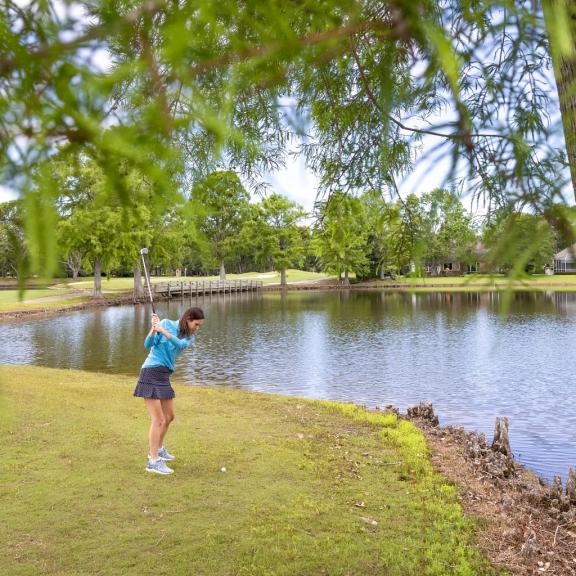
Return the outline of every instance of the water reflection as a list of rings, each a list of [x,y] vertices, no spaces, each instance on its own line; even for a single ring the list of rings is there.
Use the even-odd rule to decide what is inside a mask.
[[[195,300],[175,300],[157,305],[161,315],[175,318],[190,304],[203,306],[207,316],[196,349],[185,354],[176,373],[182,382],[240,386],[258,390],[363,403],[369,406],[395,404],[403,409],[424,399],[433,401],[444,423],[462,425],[491,435],[495,416],[504,414],[511,418],[511,442],[521,460],[549,478],[556,473],[566,474],[568,465],[576,463],[576,419],[572,407],[576,361],[570,349],[575,337],[576,295],[572,293],[537,293],[457,292],[419,293],[375,291],[346,291],[206,297]],[[149,306],[129,306],[80,312],[41,320],[4,324],[0,341],[0,362],[36,364],[50,366],[136,374],[147,352],[141,346],[149,325]]]

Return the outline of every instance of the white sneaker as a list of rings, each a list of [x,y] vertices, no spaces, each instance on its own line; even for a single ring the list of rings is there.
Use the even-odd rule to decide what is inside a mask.
[[[146,471],[164,475],[173,474],[174,470],[168,467],[162,459],[158,458],[155,462],[149,459],[148,463],[146,467]]]
[[[162,459],[164,461],[174,461],[176,458],[172,454],[171,455],[163,445],[158,451],[158,457]]]

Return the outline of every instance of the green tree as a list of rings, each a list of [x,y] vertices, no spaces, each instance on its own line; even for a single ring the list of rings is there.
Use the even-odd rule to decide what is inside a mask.
[[[157,202],[151,185],[143,175],[126,165],[124,169],[122,184],[128,205],[111,193],[109,175],[91,158],[83,153],[73,157],[59,156],[50,163],[50,174],[57,186],[59,198],[58,208],[61,219],[59,246],[64,248],[64,256],[68,263],[89,262],[96,275],[95,281],[99,283],[99,273],[105,260],[108,271],[117,266],[132,269],[134,277],[134,295],[141,298],[143,292],[140,249],[148,246],[151,261],[173,267],[179,266],[183,257],[183,248],[189,235],[193,233],[193,227],[185,224],[183,218],[184,198],[174,194],[170,201]],[[98,224],[93,231],[85,229],[91,214],[94,220],[107,222],[110,236],[109,245],[95,251],[106,257],[98,263],[94,262],[95,245],[101,243],[96,238],[100,232]],[[71,231],[71,224],[78,224],[78,232]],[[93,237],[88,243],[83,234]],[[106,237],[101,240],[106,244]],[[100,295],[100,288],[95,292]]]
[[[94,298],[102,298],[101,276],[103,269],[110,271],[114,267],[121,264],[135,265],[139,271],[139,255],[141,247],[148,245],[152,236],[150,228],[151,213],[142,196],[142,189],[137,188],[141,181],[132,173],[126,175],[126,186],[131,188],[132,200],[136,205],[133,210],[128,210],[116,200],[105,193],[109,183],[106,175],[98,165],[89,158],[82,156],[68,167],[61,161],[54,165],[52,174],[59,186],[60,201],[60,219],[58,225],[58,233],[59,245],[67,258],[72,254],[81,254],[84,261],[94,272]],[[139,277],[135,274],[135,281],[141,286]],[[140,295],[140,290],[135,286],[135,294]]]
[[[423,258],[433,265],[439,265],[447,259],[469,263],[476,260],[474,252],[477,240],[471,217],[466,211],[459,199],[454,193],[439,188],[424,194],[421,200],[424,208],[424,214],[426,241],[426,250]]]
[[[282,287],[287,284],[286,275],[286,269],[292,266],[301,266],[304,256],[304,245],[299,223],[307,214],[302,207],[279,194],[274,193],[265,198],[261,204],[261,234],[259,234],[264,254],[268,256],[273,267],[280,271]]]
[[[268,270],[272,269],[273,265],[266,236],[266,225],[263,213],[261,202],[247,204],[243,211],[241,224],[238,233],[232,238],[228,244],[230,251],[230,256],[229,260],[234,269],[239,273],[257,270]]]
[[[543,216],[531,214],[507,211],[502,211],[486,223],[483,235],[483,241],[488,250],[488,261],[492,269],[514,274],[542,272],[545,265],[551,265],[556,248],[556,239],[553,230]]]
[[[394,219],[395,227],[395,247],[394,252],[397,256],[400,268],[409,268],[410,274],[423,275],[422,265],[425,257],[429,237],[424,206],[422,199],[414,194],[409,194],[406,199],[396,204],[396,209],[392,210],[391,214]]]
[[[226,276],[225,261],[233,254],[235,237],[240,233],[243,216],[246,212],[250,197],[237,175],[230,171],[219,171],[211,174],[193,186],[190,203],[194,221],[198,229],[211,243],[214,256],[219,264],[220,279],[225,280]]]
[[[27,268],[27,261],[28,257],[25,242],[24,228],[22,210],[22,204],[18,199],[0,204],[0,274],[4,276],[17,276],[19,280],[23,280],[23,275]]]
[[[96,202],[85,206],[76,208],[70,216],[62,220],[60,224],[60,235],[62,244],[65,250],[77,250],[85,254],[86,264],[92,268],[94,275],[94,298],[102,298],[102,274],[103,270],[110,271],[128,258],[132,263],[141,246],[145,245],[149,234],[145,226],[151,216],[146,206],[140,206],[137,212],[130,212],[128,216],[122,207],[110,207]],[[122,232],[125,217],[130,217],[133,227],[131,232]],[[136,221],[135,215],[140,215]]]
[[[368,250],[366,224],[366,216],[361,201],[357,198],[341,192],[334,192],[326,202],[317,204],[317,224],[315,242],[316,251],[324,270],[338,275],[340,279],[345,285],[349,285],[349,273],[354,272],[360,275],[365,273],[369,265],[367,256]]]
[[[57,9],[55,1],[33,2],[23,8],[19,2],[6,0],[0,18],[3,51],[0,60],[0,170],[5,182],[22,191],[26,204],[27,232],[33,265],[43,267],[56,260],[57,250],[52,233],[58,196],[51,181],[38,169],[56,153],[74,156],[80,149],[105,171],[112,191],[128,210],[136,209],[125,187],[125,172],[134,170],[146,178],[159,201],[169,201],[175,190],[186,189],[184,182],[222,166],[236,170],[256,186],[263,171],[282,165],[289,140],[303,136],[302,152],[321,179],[323,190],[356,193],[369,188],[394,192],[396,180],[409,170],[425,137],[438,143],[430,155],[452,158],[452,178],[466,169],[464,185],[497,207],[524,203],[540,212],[561,198],[563,153],[550,137],[560,128],[549,122],[555,104],[546,73],[549,57],[543,13],[531,1],[401,0],[380,3],[331,0],[314,4],[288,3],[242,2],[230,0],[189,2],[77,2],[82,9]],[[94,56],[103,49],[113,55],[113,64],[106,72],[96,68]],[[295,105],[286,113],[285,96]]]
[[[573,187],[576,191],[576,6],[570,0],[542,0],[544,12],[546,27],[550,41],[552,58],[559,97],[559,101],[566,145],[568,161],[570,167]]]
[[[396,275],[405,267],[418,260],[420,242],[423,232],[421,228],[420,207],[420,200],[415,196],[409,196],[405,202],[391,202],[384,198],[381,192],[373,190],[369,190],[360,197],[364,206],[367,222],[370,268],[368,274],[372,277],[378,276],[382,279],[387,275]]]

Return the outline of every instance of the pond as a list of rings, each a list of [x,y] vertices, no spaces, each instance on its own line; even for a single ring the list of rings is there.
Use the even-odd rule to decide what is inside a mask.
[[[268,392],[359,403],[371,407],[394,404],[403,410],[424,400],[433,402],[442,424],[461,425],[470,430],[484,431],[490,441],[496,416],[509,416],[511,445],[518,460],[549,479],[556,473],[566,478],[569,465],[576,466],[576,412],[573,405],[576,388],[576,294],[556,292],[518,292],[507,295],[499,292],[415,293],[380,291],[311,292],[247,294],[158,303],[159,315],[175,318],[191,304],[203,307],[207,316],[195,349],[181,356],[175,377],[183,383],[226,385]],[[0,339],[0,363],[22,363],[137,375],[146,352],[141,344],[149,327],[150,306],[123,306],[77,312],[55,317],[3,324]]]

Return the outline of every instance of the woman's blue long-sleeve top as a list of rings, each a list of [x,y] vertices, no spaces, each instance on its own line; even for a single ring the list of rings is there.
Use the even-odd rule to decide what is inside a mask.
[[[144,347],[152,349],[141,368],[164,366],[168,368],[172,374],[174,370],[175,362],[180,353],[195,341],[195,336],[193,335],[187,338],[178,338],[179,330],[179,325],[178,321],[163,319],[160,325],[171,334],[170,340],[162,334],[158,333],[152,336],[147,336],[144,342]]]

